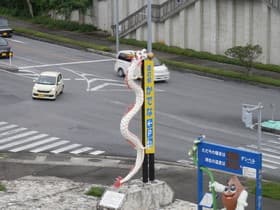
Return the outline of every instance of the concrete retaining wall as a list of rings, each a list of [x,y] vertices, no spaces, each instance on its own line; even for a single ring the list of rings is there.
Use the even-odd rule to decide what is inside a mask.
[[[280,51],[280,11],[270,7],[262,0],[199,0],[194,3],[162,23],[153,23],[153,42],[161,42],[171,46],[177,46],[183,48],[188,48],[200,51],[207,51],[219,54],[224,54],[225,49],[238,45],[245,45],[248,43],[261,45],[263,49],[263,53],[259,60],[259,62],[276,64],[280,65],[280,61],[279,57]],[[94,18],[85,17],[85,20],[89,23],[94,23],[101,29],[112,32],[111,27],[114,23],[114,6],[115,0],[93,0],[93,12]],[[134,12],[146,4],[148,0],[138,0],[132,3],[132,0],[119,0],[119,19],[121,20]],[[134,38],[140,40],[147,40],[147,26],[143,26],[126,36],[126,38]],[[152,4],[162,4],[165,0],[152,0]],[[79,21],[79,15],[75,13],[72,17],[73,20]]]

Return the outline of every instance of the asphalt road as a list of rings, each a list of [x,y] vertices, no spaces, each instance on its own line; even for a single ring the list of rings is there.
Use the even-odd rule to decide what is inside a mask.
[[[15,125],[28,131],[35,131],[36,135],[43,134],[60,139],[56,141],[70,141],[61,146],[69,144],[77,144],[85,150],[83,152],[99,155],[105,154],[127,156],[135,156],[135,152],[122,137],[119,130],[120,121],[128,106],[134,102],[134,95],[124,84],[123,79],[116,76],[113,70],[114,63],[113,58],[74,49],[59,46],[22,37],[15,36],[9,40],[15,55],[11,62],[21,70],[17,73],[0,71],[0,113],[2,126]],[[280,103],[279,90],[259,87],[237,82],[221,80],[199,76],[194,74],[171,71],[171,80],[166,83],[156,83],[156,159],[186,163],[191,162],[186,154],[191,147],[195,138],[201,134],[205,134],[207,139],[213,142],[226,145],[251,149],[257,149],[257,131],[246,129],[241,120],[241,107],[243,103],[256,105],[261,101],[265,108],[262,113],[263,120],[271,119],[272,111],[269,104],[275,104],[274,119],[280,119]],[[31,95],[33,80],[40,72],[47,70],[58,70],[64,75],[65,89],[64,94],[58,97],[57,101],[32,100]],[[263,164],[264,172],[273,175],[278,176],[280,170],[279,157],[280,142],[278,136],[263,133],[261,145],[264,159]],[[3,146],[26,138],[21,137],[13,139],[8,137],[18,135],[14,133],[5,134],[5,130],[0,131],[0,150],[17,152],[34,150],[35,146],[22,150],[18,149],[22,144]],[[140,136],[140,118],[138,115],[131,123],[131,130]],[[0,63],[9,64],[9,60],[1,60]],[[47,149],[49,152],[58,148]]]

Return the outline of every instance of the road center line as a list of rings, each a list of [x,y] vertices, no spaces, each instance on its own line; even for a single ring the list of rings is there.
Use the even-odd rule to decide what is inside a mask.
[[[35,65],[31,66],[27,66],[19,67],[19,69],[23,69],[36,68],[41,68],[46,67],[57,66],[72,65],[79,64],[92,63],[105,62],[109,61],[113,61],[116,59],[102,59],[100,60],[95,60],[85,61],[69,62],[63,63],[49,64]]]

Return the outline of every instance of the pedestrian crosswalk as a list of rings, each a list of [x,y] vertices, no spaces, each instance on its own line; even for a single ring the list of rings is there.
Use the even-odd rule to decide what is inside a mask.
[[[85,147],[81,144],[77,144],[73,143],[69,140],[65,140],[58,137],[51,136],[47,134],[25,128],[15,124],[11,124],[4,121],[0,121],[0,151],[18,152],[27,151],[32,153],[49,152],[55,154],[64,153],[68,153],[76,155],[81,154],[95,155],[100,155],[106,152],[101,150],[96,150],[91,147]]]
[[[260,144],[260,151],[262,154],[262,168],[265,170],[275,170],[280,169],[280,138],[276,136],[274,140],[272,139],[264,141]],[[238,149],[247,150],[258,151],[258,145],[254,144],[249,144],[242,147],[237,147]],[[177,162],[186,165],[193,165],[193,161],[192,158],[187,159],[189,160],[177,160]]]
[[[272,169],[279,169],[280,167],[280,157],[279,153],[280,149],[280,139],[278,138],[275,140],[271,139],[266,141],[263,141],[260,145],[260,151],[262,154],[262,158],[263,162],[262,164],[263,168]],[[254,144],[248,144],[250,145],[246,145],[245,149],[258,150],[258,146]]]

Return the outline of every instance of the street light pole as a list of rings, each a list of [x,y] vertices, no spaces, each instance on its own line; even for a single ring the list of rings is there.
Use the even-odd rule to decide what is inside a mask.
[[[147,37],[147,49],[148,53],[152,52],[152,13],[151,0],[147,0],[147,24],[148,28],[147,32],[148,30]]]
[[[115,0],[115,8],[114,6],[115,12],[114,10],[115,16],[115,30],[116,46],[116,54],[118,53],[119,49],[119,1],[117,0]]]

